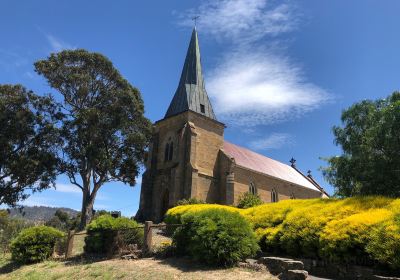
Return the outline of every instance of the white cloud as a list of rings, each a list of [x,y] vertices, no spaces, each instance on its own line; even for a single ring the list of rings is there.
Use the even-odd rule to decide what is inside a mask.
[[[327,92],[315,85],[306,81],[300,67],[291,62],[289,58],[275,55],[267,52],[258,52],[252,53],[239,51],[231,54],[211,72],[208,78],[208,90],[218,116],[230,123],[247,126],[273,123],[297,117],[320,106],[329,100],[330,96]]]
[[[72,184],[56,183],[56,189],[53,189],[53,190],[58,192],[74,194],[82,196],[82,191],[76,186]],[[110,198],[102,192],[102,189],[100,189],[96,196],[96,200],[103,200],[101,201],[107,200]]]
[[[57,183],[56,182],[56,187],[55,191],[66,193],[82,194],[81,188],[80,190],[77,186],[71,184]]]
[[[71,45],[72,44],[67,43],[60,39],[55,37],[54,36],[50,34],[44,33],[45,36],[52,49],[52,51],[57,52],[61,51],[65,49],[74,49],[77,48]]]
[[[284,47],[278,52],[276,46],[282,45],[278,35],[294,30],[298,27],[300,20],[295,8],[290,2],[278,3],[274,1],[262,0],[222,0],[218,1],[208,1],[197,9],[185,12],[185,19],[181,23],[185,25],[193,25],[188,18],[187,14],[200,16],[198,23],[199,32],[210,35],[218,40],[229,41],[225,50],[225,54],[207,76],[207,88],[217,114],[224,122],[235,125],[250,126],[270,124],[295,118],[319,107],[331,99],[330,95],[323,89],[308,81],[301,66],[293,62],[289,56],[284,53]]]
[[[180,17],[183,19],[180,23],[186,26],[193,26],[193,22],[190,19],[194,16],[199,16],[197,25],[201,31],[212,35],[218,39],[229,39],[242,44],[257,40],[267,35],[276,35],[280,33],[290,31],[296,27],[297,19],[293,14],[294,10],[293,6],[286,4],[282,4],[275,5],[266,0],[222,0],[218,1],[209,1],[202,4],[198,9],[189,11]]]
[[[25,200],[21,203],[22,205],[27,206],[42,206],[53,207],[57,207],[53,200],[42,197],[36,197],[31,195]]]
[[[294,144],[294,142],[290,134],[284,133],[272,133],[272,134],[268,136],[265,138],[255,140],[250,142],[249,145],[251,149],[258,150],[277,149],[281,148],[285,146],[290,146]]]

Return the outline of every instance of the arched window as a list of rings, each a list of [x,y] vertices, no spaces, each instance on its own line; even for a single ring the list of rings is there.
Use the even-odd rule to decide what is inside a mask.
[[[256,195],[257,194],[257,190],[255,185],[252,181],[249,186],[249,193],[254,194],[252,195]]]
[[[271,202],[278,202],[278,195],[275,189],[272,189],[271,194]]]
[[[170,143],[167,143],[165,147],[164,157],[164,161],[167,162],[169,158]]]
[[[173,143],[171,139],[172,138],[169,138],[167,143],[165,147],[164,156],[164,160],[165,162],[170,161],[172,160],[173,156]]]
[[[169,147],[169,154],[168,161],[171,161],[173,157],[173,142],[170,142]]]

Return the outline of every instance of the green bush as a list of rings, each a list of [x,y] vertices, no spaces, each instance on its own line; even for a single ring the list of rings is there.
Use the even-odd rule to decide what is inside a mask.
[[[199,204],[206,204],[203,200],[195,198],[188,198],[190,199],[185,199],[179,200],[176,204],[176,206],[188,205]]]
[[[87,236],[85,239],[85,245],[84,249],[85,253],[96,253],[98,254],[113,253],[116,238],[121,239],[120,241],[126,244],[135,244],[142,245],[143,241],[143,229],[138,227],[138,223],[135,221],[124,217],[114,218],[107,214],[100,216],[91,222],[87,227]]]
[[[13,218],[9,217],[7,210],[0,210],[0,251],[3,252],[9,252],[9,248],[11,240],[16,236],[24,229],[33,226],[31,223],[19,218]]]
[[[222,209],[211,209],[189,214],[182,216],[183,226],[177,229],[173,236],[173,243],[176,247],[178,252],[188,254],[197,259],[206,263],[229,266],[255,254],[259,248],[257,244],[257,240],[252,230],[250,225],[240,214]]]
[[[249,192],[245,192],[247,193],[243,193],[239,198],[237,207],[243,209],[244,209],[256,206],[263,204],[263,202],[259,196],[258,194],[253,194]]]
[[[17,262],[26,263],[38,262],[49,258],[53,253],[56,242],[62,238],[65,235],[60,231],[51,227],[43,226],[37,226],[28,228],[21,231],[18,235],[11,243],[11,247],[12,259]]]
[[[400,199],[395,199],[378,196],[370,196],[366,197],[355,197],[343,199],[304,199],[286,200],[275,203],[268,203],[258,206],[245,209],[208,204],[202,205],[189,205],[176,207],[168,210],[166,222],[182,223],[184,217],[212,209],[222,209],[242,215],[252,226],[261,248],[264,252],[285,254],[295,256],[318,258],[339,263],[378,264],[384,268],[400,269]]]

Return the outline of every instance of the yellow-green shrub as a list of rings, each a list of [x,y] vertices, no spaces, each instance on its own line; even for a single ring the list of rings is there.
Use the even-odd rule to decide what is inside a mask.
[[[181,218],[184,214],[189,213],[191,214],[205,210],[214,209],[224,209],[233,212],[238,212],[241,210],[237,208],[229,206],[214,204],[193,204],[191,205],[184,205],[175,207],[168,210],[165,216],[165,217],[164,221],[169,224],[178,224],[182,222]]]
[[[333,220],[327,223],[320,236],[321,245],[320,250],[322,257],[336,261],[357,262],[358,259],[366,258],[368,257],[366,247],[371,237],[371,230],[382,222],[393,218],[393,213],[386,209],[370,209],[370,210],[352,215],[344,218],[343,219]]]
[[[356,261],[378,261],[393,268],[400,268],[400,199],[394,199],[382,197],[356,197],[344,199],[320,199],[298,200],[286,200],[276,203],[270,203],[246,209],[238,209],[233,207],[217,205],[191,205],[170,209],[167,214],[167,221],[173,221],[180,224],[182,215],[212,208],[221,208],[241,214],[252,225],[262,250],[270,252],[286,253],[294,256],[299,255],[307,257],[315,257],[343,262]]]
[[[398,216],[393,219],[394,220],[389,220],[379,225],[371,230],[368,244],[366,246],[366,251],[371,255],[372,259],[376,260],[382,264],[387,265],[394,269],[400,269],[400,217]]]

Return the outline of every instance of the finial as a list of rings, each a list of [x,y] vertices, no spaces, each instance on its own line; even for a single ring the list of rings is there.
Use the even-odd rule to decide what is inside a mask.
[[[311,170],[309,170],[307,171],[308,177],[312,177]]]
[[[291,167],[295,167],[296,165],[295,166],[296,160],[292,157],[290,161],[289,162],[291,163]]]
[[[192,17],[193,22],[194,20],[194,26],[196,29],[197,21],[200,16],[194,16],[195,17]]]

